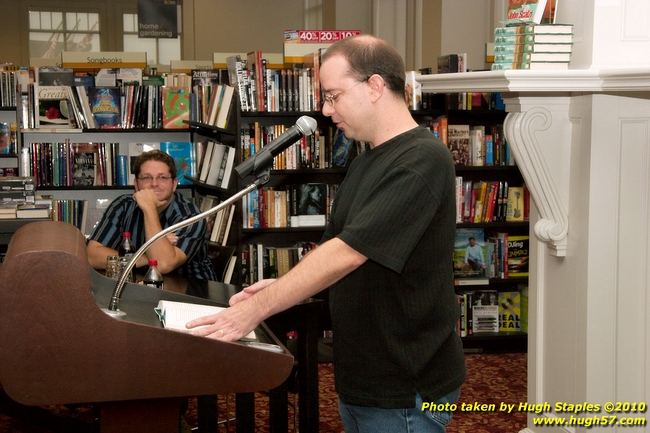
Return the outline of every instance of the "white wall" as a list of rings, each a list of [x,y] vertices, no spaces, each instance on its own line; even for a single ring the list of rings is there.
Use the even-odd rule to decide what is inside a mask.
[[[493,1],[471,0],[443,0],[442,5],[441,54],[466,52],[468,56],[468,69],[480,70],[485,68],[485,42],[494,40],[487,38],[492,34],[495,27],[492,19],[493,15]]]

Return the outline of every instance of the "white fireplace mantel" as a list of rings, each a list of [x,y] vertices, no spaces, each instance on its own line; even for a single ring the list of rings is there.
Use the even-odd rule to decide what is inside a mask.
[[[417,79],[422,85],[422,90],[428,92],[448,93],[473,91],[478,92],[596,92],[625,92],[650,91],[650,68],[627,68],[625,69],[579,69],[534,71],[534,70],[485,71],[451,74],[440,74],[422,75]]]
[[[647,98],[650,91],[650,69],[646,68],[624,69],[580,69],[533,71],[527,70],[470,72],[466,73],[422,75],[419,79],[423,92],[451,93],[460,92],[502,92],[508,114],[504,122],[504,131],[514,156],[539,212],[540,217],[533,229],[538,239],[548,245],[551,254],[560,257],[565,256],[569,229],[569,175],[571,164],[572,130],[572,111],[578,103],[577,97],[601,94],[611,94]]]

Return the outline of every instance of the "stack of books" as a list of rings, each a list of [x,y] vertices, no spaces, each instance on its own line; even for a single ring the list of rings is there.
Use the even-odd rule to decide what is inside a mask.
[[[34,177],[21,177],[14,176],[10,177],[0,177],[0,219],[31,218],[50,218],[51,214],[51,197],[48,199],[36,194],[35,180]]]
[[[567,69],[570,62],[573,44],[573,24],[522,24],[513,26],[495,28],[494,55],[494,62],[491,68],[493,70],[530,69],[534,70]]]
[[[0,177],[0,202],[7,203],[13,203],[17,205],[22,204],[31,204],[35,203],[35,194],[36,188],[35,179],[32,177],[25,177],[12,176],[8,177]]]

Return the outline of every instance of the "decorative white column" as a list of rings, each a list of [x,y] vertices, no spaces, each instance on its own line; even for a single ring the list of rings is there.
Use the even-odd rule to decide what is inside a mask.
[[[583,432],[583,426],[534,426],[533,417],[570,420],[574,414],[555,410],[555,403],[604,405],[608,402],[646,402],[650,396],[650,323],[648,319],[650,279],[650,116],[650,67],[633,69],[591,69],[556,71],[496,71],[421,76],[423,91],[448,92],[502,92],[508,113],[504,124],[505,134],[534,202],[531,215],[531,258],[529,314],[528,403],[549,403],[553,409],[542,414],[529,414],[527,432]],[[642,414],[608,413],[601,409],[598,413],[580,413],[578,417],[609,416],[646,416]],[[597,429],[607,432],[619,431],[614,425]],[[640,432],[650,431],[646,425],[634,429]]]

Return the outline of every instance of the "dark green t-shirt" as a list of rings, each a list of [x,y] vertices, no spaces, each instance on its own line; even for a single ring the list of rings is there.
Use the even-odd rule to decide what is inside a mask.
[[[455,330],[459,312],[454,291],[452,259],[455,230],[455,175],[453,163],[448,149],[426,129],[418,127],[364,152],[353,161],[336,195],[329,224],[323,237],[323,242],[336,236],[370,260],[330,288],[330,300],[334,339],[335,384],[340,398],[349,404],[387,408],[405,408],[415,406],[415,393],[419,392],[426,401],[433,401],[460,387],[465,378],[464,356],[461,341]]]

